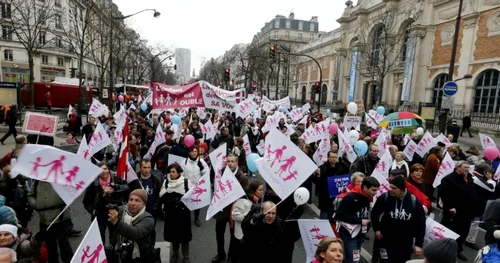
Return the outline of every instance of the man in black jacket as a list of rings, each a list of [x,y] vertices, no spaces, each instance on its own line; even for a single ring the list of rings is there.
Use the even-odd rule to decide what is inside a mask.
[[[368,229],[370,208],[370,204],[379,189],[380,184],[376,178],[372,177],[368,177],[363,180],[361,187],[357,186],[348,194],[343,198],[335,214],[335,219],[338,220],[337,224],[340,224],[339,234],[344,244],[344,249],[347,263],[360,262],[360,252],[363,240],[362,233],[367,233]],[[354,225],[361,226],[362,229],[354,237],[343,225],[344,223]]]
[[[7,117],[6,124],[7,124],[9,128],[7,133],[0,139],[0,143],[3,145],[5,145],[5,140],[11,135],[13,135],[15,139],[16,136],[17,138],[17,131],[15,127],[18,119],[17,112],[17,105],[15,104],[13,105],[12,105],[10,110],[7,113]]]
[[[232,150],[234,146],[234,141],[233,137],[229,134],[229,130],[228,127],[222,127],[220,130],[220,134],[215,137],[211,144],[212,148],[214,149],[218,148],[221,144],[226,143],[227,143],[227,154],[229,154]]]
[[[471,125],[471,121],[472,121],[470,116],[468,115],[464,117],[463,116],[462,125],[462,129],[460,133],[460,137],[466,129],[470,137],[474,137],[473,136],[470,129]]]
[[[359,156],[353,164],[351,165],[350,170],[351,173],[357,172],[361,172],[367,176],[371,176],[379,160],[378,153],[379,155],[379,147],[375,144],[371,144],[369,147],[369,151],[367,155],[365,156]]]

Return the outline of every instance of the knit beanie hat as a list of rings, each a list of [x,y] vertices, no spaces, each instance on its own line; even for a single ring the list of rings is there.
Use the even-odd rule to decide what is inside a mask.
[[[17,220],[15,215],[13,211],[10,207],[6,206],[5,205],[6,199],[4,196],[0,195],[0,224],[17,224]]]
[[[17,239],[18,235],[18,227],[14,225],[10,224],[3,224],[1,225],[0,226],[0,232],[8,232],[13,235],[14,239]]]
[[[390,185],[391,184],[395,186],[399,189],[403,191],[406,190],[406,185],[405,181],[402,177],[398,176],[394,178],[390,181]]]
[[[147,200],[148,196],[145,190],[141,189],[137,189],[133,191],[130,193],[130,197],[132,195],[139,197],[144,203],[147,203]]]
[[[450,238],[446,238],[442,239],[437,239],[430,242],[423,250],[423,254],[426,259],[431,262],[448,263],[455,263],[457,258],[457,252],[458,246],[456,241]]]

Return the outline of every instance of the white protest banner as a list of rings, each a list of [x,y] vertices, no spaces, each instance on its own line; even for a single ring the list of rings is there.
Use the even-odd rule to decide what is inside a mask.
[[[127,168],[125,176],[127,183],[129,183],[137,179],[138,179],[138,177],[135,171],[130,164],[128,160],[127,161]]]
[[[206,108],[214,109],[224,111],[234,111],[234,107],[241,101],[245,99],[246,95],[245,89],[240,89],[232,91],[225,90],[217,87],[207,82],[203,81],[199,81],[201,88],[202,93],[204,102]]]
[[[381,115],[376,112],[376,110],[369,110],[368,115],[375,121],[377,125],[381,123],[380,122],[386,117],[383,115]]]
[[[375,170],[374,171],[371,176],[375,178],[380,184],[380,185],[379,189],[374,197],[374,201],[380,196],[390,190],[389,182],[387,180],[379,171]]]
[[[103,115],[108,111],[107,107],[98,100],[94,98],[92,99],[92,103],[89,109],[89,115],[95,117],[99,117]]]
[[[291,108],[290,99],[288,96],[279,100],[270,100],[268,97],[264,96],[263,95],[262,101],[261,101],[263,105],[269,104],[273,105],[272,109],[277,108],[278,110],[285,106],[286,109],[290,109]],[[263,108],[265,108],[264,105]]]
[[[378,126],[376,122],[370,117],[368,113],[365,113],[365,121],[367,126],[373,129],[377,129]]]
[[[86,178],[94,179],[103,169],[87,162],[83,157],[76,154],[58,149],[50,146],[26,144],[20,154],[16,161],[16,165],[12,169],[12,176],[14,177],[20,174],[26,177],[33,179],[56,184],[70,186],[84,190],[88,185]]]
[[[228,167],[220,178],[216,175],[214,182],[215,185],[212,200],[208,209],[206,219],[208,221],[214,215],[218,212],[223,210],[226,206],[230,205],[235,201],[241,197],[245,195],[245,192],[233,173],[231,171]]]
[[[194,183],[190,190],[180,199],[186,206],[190,211],[193,211],[204,207],[210,204],[211,198],[210,180],[209,173],[207,173],[202,177],[198,181]]]
[[[303,105],[302,108],[302,113],[304,114],[310,110],[311,108],[310,104],[308,103],[307,103]]]
[[[378,146],[379,150],[378,157],[381,158],[383,157],[386,152],[388,147],[388,143],[386,137],[382,131],[381,131],[379,135],[375,141],[374,144]]]
[[[300,120],[300,118],[301,120],[303,116],[302,109],[300,108],[296,108],[289,112],[288,116],[292,119],[292,121],[296,122]]]
[[[327,137],[322,139],[318,147],[313,155],[313,161],[319,166],[320,166],[325,163],[328,159],[328,154],[331,149],[330,139]]]
[[[448,147],[452,145],[452,141],[451,143],[448,138],[442,133],[440,134],[435,138],[434,139],[434,140],[437,145],[438,142],[442,142],[444,143],[446,147]]]
[[[388,178],[389,174],[389,170],[391,167],[393,161],[391,156],[390,151],[387,150],[380,160],[378,162],[374,170],[377,170],[384,178]]]
[[[271,128],[275,128],[278,127],[279,123],[279,119],[277,119],[276,114],[275,114],[271,116],[267,116],[265,123],[265,124],[261,129],[263,133],[269,132]]]
[[[114,132],[114,134],[112,140],[112,145],[115,151],[118,151],[119,149],[119,147],[123,140],[123,129],[120,129],[116,128]]]
[[[97,218],[93,220],[93,221],[83,239],[75,252],[71,261],[71,263],[108,263],[107,262],[104,246],[102,242],[101,236],[97,220]]]
[[[244,119],[254,111],[258,108],[258,106],[253,100],[247,99],[246,99],[237,104],[234,108],[234,110],[236,114],[237,117],[240,117]]]
[[[453,172],[455,168],[455,164],[453,160],[450,155],[450,154],[447,153],[443,159],[441,163],[440,167],[433,183],[433,187],[436,188],[440,185],[443,178]]]
[[[206,112],[205,108],[201,107],[198,107],[196,113],[200,119],[205,119],[206,117]]]
[[[158,145],[157,146],[157,142],[156,140],[154,141],[153,142],[149,148],[147,152],[143,157],[143,159],[151,159],[153,156],[155,152]]]
[[[287,129],[287,131],[286,135],[289,136],[293,134],[294,132],[295,134],[295,130],[291,124],[286,123],[284,124]]]
[[[303,134],[302,133],[301,139],[303,139],[307,144],[315,142],[319,140],[321,140],[326,137],[327,139],[329,136],[329,132],[330,118],[327,118],[327,119],[314,125],[309,126]]]
[[[411,139],[411,136],[408,134],[406,134],[403,139],[404,146],[405,144],[406,146]],[[416,143],[415,144],[416,146]]]
[[[248,134],[245,134],[242,139],[243,139],[243,147],[245,151],[246,157],[248,157],[252,152],[249,141]]]
[[[479,136],[483,150],[490,146],[496,147],[496,145],[493,139],[485,134],[479,133]]]
[[[23,126],[23,133],[42,135],[49,136],[53,137],[57,130],[58,118],[57,116],[27,111],[25,114]]]
[[[333,230],[328,220],[302,219],[297,220],[299,229],[304,246],[306,253],[306,262],[311,262],[314,258],[318,245],[321,240],[326,237],[335,237]]]
[[[344,125],[345,129],[351,130],[351,128],[355,128],[358,132],[360,130],[361,118],[362,120],[361,116],[345,116],[344,119]]]
[[[186,158],[176,155],[172,154],[171,154],[170,155],[169,153],[168,158],[167,166],[171,164],[176,163],[180,164],[185,161]]]
[[[426,220],[425,238],[429,241],[435,240],[438,239],[450,238],[456,240],[459,236],[459,235],[432,219],[428,217]]]
[[[205,139],[208,140],[214,139],[217,133],[217,129],[216,127],[212,122],[212,120],[208,120],[208,122],[204,124],[203,123],[199,123],[202,133],[205,134]]]
[[[79,147],[77,151],[77,155],[80,156],[81,156],[86,160],[90,160],[91,156],[89,155],[90,153],[89,146],[88,148],[87,140],[85,134],[84,134],[80,143]]]
[[[412,162],[417,146],[417,145],[413,140],[409,140],[403,152],[410,162],[411,160]]]
[[[260,155],[263,155],[265,150],[265,144],[264,140],[260,140],[259,144],[256,147]]]
[[[255,161],[257,167],[261,175],[281,199],[285,199],[303,183],[317,168],[313,161],[284,135],[279,130],[272,128],[265,139],[265,152],[264,157]]]
[[[112,143],[107,133],[104,128],[100,122],[97,122],[97,124],[95,130],[92,135],[89,141],[88,146],[90,151],[90,155],[92,156],[107,146]]]
[[[431,134],[427,131],[423,137],[418,144],[415,152],[420,156],[422,157],[433,147],[437,145],[434,140],[434,139]]]
[[[166,138],[165,135],[166,135],[161,126],[162,125],[158,125],[158,126],[155,133],[155,138],[154,140],[158,146],[166,142]]]
[[[344,133],[342,133],[339,129],[338,136],[339,147],[338,152],[338,156],[343,156],[345,152],[347,154],[347,158],[352,164],[356,160],[357,156],[354,150],[349,141],[346,137]]]
[[[118,130],[122,130],[123,126],[124,128],[125,123],[127,120],[127,115],[125,109],[125,107],[120,107],[120,110],[116,112],[113,116],[116,125],[116,129]]]
[[[227,145],[228,144],[224,143],[220,145],[219,146],[219,147],[212,151],[209,155],[210,161],[215,172],[219,171],[221,169],[227,165]]]

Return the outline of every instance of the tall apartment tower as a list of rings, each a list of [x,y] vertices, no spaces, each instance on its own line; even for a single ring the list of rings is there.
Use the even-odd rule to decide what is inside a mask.
[[[177,48],[175,51],[175,61],[177,68],[176,72],[181,82],[185,82],[189,81],[190,77],[191,69],[191,53],[190,49],[182,48]]]

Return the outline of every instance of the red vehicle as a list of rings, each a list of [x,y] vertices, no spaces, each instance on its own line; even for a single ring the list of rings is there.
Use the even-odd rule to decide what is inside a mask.
[[[81,97],[78,93],[79,89],[78,85],[64,84],[60,84],[41,82],[34,82],[34,101],[35,107],[46,107],[45,94],[50,91],[52,99],[52,108],[67,108],[70,104],[74,105],[78,105],[81,99],[83,110],[88,109],[92,97],[94,92],[96,92],[96,89],[90,89],[89,91],[84,87],[82,87]],[[21,100],[24,105],[30,105],[30,97],[29,84],[25,82],[22,87]]]

